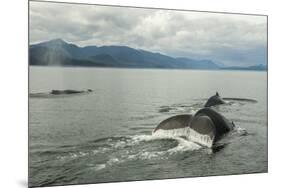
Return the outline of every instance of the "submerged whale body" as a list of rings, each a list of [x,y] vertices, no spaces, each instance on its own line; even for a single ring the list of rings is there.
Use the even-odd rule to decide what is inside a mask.
[[[234,124],[224,117],[224,116],[212,109],[207,107],[208,108],[203,108],[198,111],[193,115],[185,114],[187,115],[177,115],[169,118],[161,122],[153,131],[153,135],[157,135],[178,136],[185,137],[191,141],[195,142],[204,146],[211,147],[213,146],[215,142],[222,138],[222,136],[234,129]]]
[[[64,96],[80,94],[85,94],[93,92],[92,89],[82,90],[73,90],[67,89],[69,90],[51,90],[50,92],[40,93],[30,93],[29,97],[40,98],[48,98],[60,96]]]
[[[90,89],[86,90],[88,91],[80,90],[53,90],[49,93],[54,95],[69,94],[76,94],[88,92],[92,92],[92,90]]]
[[[205,107],[209,107],[221,104],[225,104],[225,102],[220,96],[217,91],[216,94],[208,99],[204,106]]]

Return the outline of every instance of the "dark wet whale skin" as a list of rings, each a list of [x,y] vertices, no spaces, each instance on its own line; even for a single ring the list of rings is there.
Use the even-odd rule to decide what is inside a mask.
[[[153,132],[155,132],[160,129],[166,130],[175,129],[184,128],[189,126],[190,121],[191,121],[193,116],[190,114],[182,114],[184,115],[179,115],[173,116],[163,121],[155,128]]]
[[[211,108],[203,108],[201,109],[195,113],[194,117],[206,116],[210,118],[215,127],[215,141],[219,140],[222,136],[232,130],[233,130],[234,126],[234,124],[227,119],[222,115]],[[200,130],[199,127],[193,127],[196,131],[200,133],[200,131],[202,132],[203,130]]]
[[[203,108],[198,111],[193,115],[187,114],[183,115],[179,115],[171,117],[163,121],[155,128],[153,132],[155,132],[160,129],[165,130],[177,129],[189,127],[201,134],[208,135],[213,138],[214,136],[214,141],[218,140],[224,135],[230,131],[234,129],[234,124],[227,119],[222,115],[214,110],[215,109],[210,108],[206,107],[208,108]]]
[[[215,105],[224,104],[225,104],[225,101],[220,97],[218,93],[217,92],[214,96],[210,97],[206,103],[205,103],[204,107],[210,107]]]

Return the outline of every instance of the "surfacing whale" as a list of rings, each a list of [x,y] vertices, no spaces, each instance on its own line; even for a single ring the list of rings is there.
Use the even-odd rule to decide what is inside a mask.
[[[92,89],[82,90],[73,90],[67,89],[69,90],[51,90],[50,92],[36,93],[30,93],[29,95],[30,97],[39,98],[48,98],[62,96],[68,96],[80,94],[85,94],[93,92]]]
[[[224,135],[233,129],[235,125],[227,119],[222,115],[214,110],[210,108],[206,107],[199,110],[193,115],[188,114],[182,115],[177,115],[169,118],[163,121],[153,130],[152,134],[157,135],[174,136],[185,137],[189,140],[199,144],[207,147],[212,148],[216,141],[220,140]]]
[[[221,98],[219,94],[217,91],[215,95],[210,97],[205,104],[204,107],[211,107],[213,106],[228,103],[225,101],[235,101],[248,102],[255,103],[258,101],[254,99],[242,98],[225,97]]]
[[[204,106],[205,107],[209,107],[221,104],[225,104],[225,102],[220,96],[218,92],[216,92],[216,94],[208,99]]]

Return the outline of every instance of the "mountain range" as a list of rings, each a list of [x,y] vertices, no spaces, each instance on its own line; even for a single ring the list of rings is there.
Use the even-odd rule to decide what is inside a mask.
[[[98,67],[142,68],[158,68],[181,69],[226,69],[249,70],[263,70],[267,69],[264,65],[260,65],[248,67],[226,67],[216,63],[211,60],[200,60],[183,57],[176,58],[159,53],[156,53],[144,50],[131,48],[126,46],[92,46],[80,47],[74,44],[68,43],[61,39],[56,39],[48,41],[30,45],[29,50],[29,65],[52,66],[75,66]]]

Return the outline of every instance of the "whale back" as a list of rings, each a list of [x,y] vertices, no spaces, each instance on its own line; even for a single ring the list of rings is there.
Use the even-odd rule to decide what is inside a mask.
[[[204,107],[210,107],[215,105],[224,104],[225,104],[224,100],[218,95],[213,95],[215,96],[210,97],[206,103],[205,103]]]
[[[214,110],[210,108],[203,108],[196,112],[197,113],[193,116],[197,117],[206,116],[210,118],[215,128],[215,141],[217,140],[226,133],[233,129],[233,124],[222,115],[217,112]]]

